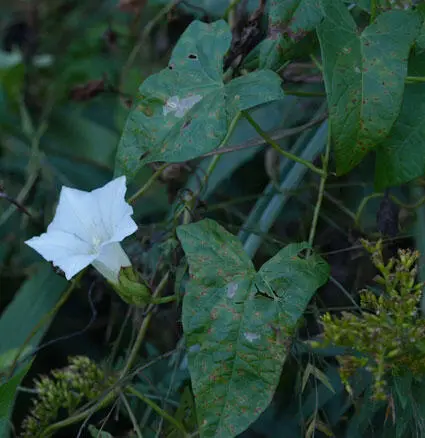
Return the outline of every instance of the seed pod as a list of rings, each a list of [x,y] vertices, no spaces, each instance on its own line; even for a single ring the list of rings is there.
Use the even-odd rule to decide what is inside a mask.
[[[395,237],[398,233],[399,229],[398,219],[399,213],[399,209],[397,205],[390,199],[387,191],[383,199],[380,204],[379,209],[377,213],[377,223],[378,231],[382,233],[383,235],[391,237]]]

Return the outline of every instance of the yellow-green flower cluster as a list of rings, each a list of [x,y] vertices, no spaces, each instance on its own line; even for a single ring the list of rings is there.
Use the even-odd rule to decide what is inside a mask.
[[[374,384],[373,391],[375,399],[383,400],[387,398],[388,382],[391,376],[400,375],[410,371],[413,375],[419,375],[425,372],[425,319],[419,315],[418,305],[421,297],[423,284],[416,281],[418,252],[407,250],[399,250],[397,258],[390,259],[387,263],[384,262],[382,252],[382,241],[372,244],[367,242],[363,243],[379,273],[375,280],[381,287],[381,291],[364,290],[360,294],[362,311],[358,314],[344,312],[340,317],[332,316],[328,313],[323,316],[324,334],[325,343],[348,348],[353,353],[338,358],[340,365],[340,376],[350,392],[349,378],[360,368],[365,368],[372,373]]]
[[[55,421],[58,417],[59,411],[64,410],[70,415],[85,401],[93,400],[99,396],[102,392],[113,384],[113,377],[107,377],[102,369],[95,363],[88,358],[83,356],[77,356],[69,358],[69,366],[63,369],[52,371],[52,377],[43,376],[35,382],[35,388],[37,392],[37,397],[33,399],[33,407],[23,423],[21,437],[24,438],[36,438],[40,436],[43,430]]]

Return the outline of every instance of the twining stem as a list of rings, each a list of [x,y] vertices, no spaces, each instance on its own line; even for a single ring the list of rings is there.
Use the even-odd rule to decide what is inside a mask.
[[[210,176],[213,172],[217,165],[222,155],[216,155],[208,162],[208,167],[204,173],[202,177],[197,191],[192,198],[193,199],[197,198],[207,183]],[[234,117],[231,122],[229,126],[228,130],[225,136],[216,150],[220,150],[224,146],[227,144],[236,127],[236,126],[242,115],[239,111]],[[192,208],[185,206],[181,211],[174,216],[174,222],[183,214],[183,218],[182,220],[183,224],[188,224],[191,220],[191,214]]]
[[[385,193],[381,192],[377,192],[365,197],[360,204],[355,215],[355,224],[358,228],[360,225],[360,219],[364,209],[370,200],[377,198],[384,197]],[[396,204],[408,210],[414,210],[418,208],[425,203],[425,196],[420,198],[419,200],[412,204],[408,204],[404,203],[397,198],[393,194],[388,197]]]
[[[137,436],[137,438],[143,438],[143,435],[140,429],[138,422],[130,405],[124,393],[120,393],[120,397],[127,411],[131,421],[133,425],[133,428]]]
[[[128,199],[128,203],[133,204],[142,196],[148,191],[153,184],[161,175],[164,170],[169,166],[170,166],[170,163],[165,163],[155,171],[144,185],[132,196]]]
[[[162,417],[166,420],[172,424],[186,436],[187,432],[182,424],[149,398],[145,396],[140,392],[133,387],[129,385],[126,389],[127,393],[135,396],[150,407]]]
[[[149,325],[152,317],[152,306],[148,310],[147,314],[142,323],[135,341],[129,356],[125,365],[121,372],[121,378],[123,378],[133,366],[137,358],[139,351],[141,345],[144,339]],[[159,284],[156,288],[152,295],[152,299],[156,300],[155,299],[159,298],[162,292],[165,288],[167,284],[169,276],[168,271],[161,280]]]
[[[322,177],[326,177],[326,172],[323,170],[317,167],[310,162],[303,159],[283,149],[259,126],[248,112],[242,111],[244,116],[260,136],[271,146],[279,153],[289,159],[304,165],[314,172]]]
[[[328,131],[328,136],[325,153],[322,160],[323,164],[322,165],[323,176],[322,174],[319,189],[318,196],[313,216],[309,237],[309,243],[312,248],[313,245],[317,227],[318,219],[324,195],[326,181],[328,176],[328,167],[330,155],[331,136],[330,132],[332,131],[329,124]]]
[[[227,144],[236,127],[236,126],[242,115],[242,113],[238,112],[231,122],[228,130],[224,138],[216,150],[218,151]],[[204,176],[202,180],[202,187],[206,184],[210,176],[216,167],[220,159],[220,155],[215,155],[213,159],[210,162]]]
[[[358,228],[360,224],[360,218],[365,207],[370,200],[376,198],[383,197],[385,193],[374,193],[370,195],[365,197],[360,204],[357,210],[355,217],[355,224]]]
[[[68,288],[53,308],[41,318],[31,332],[27,337],[24,342],[20,347],[17,353],[9,370],[9,378],[13,375],[21,355],[29,343],[41,328],[54,316],[65,303],[68,299],[75,288],[77,287],[84,272],[84,270],[79,273],[77,277],[73,280]]]
[[[302,125],[293,128],[283,129],[278,129],[273,131],[269,135],[272,140],[278,140],[296,135],[301,133],[311,128],[320,123],[327,118],[327,114],[324,114]],[[226,148],[220,148],[202,155],[201,157],[206,157],[216,155],[220,155],[242,150],[249,148],[261,146],[268,143],[263,137],[259,139],[252,139],[238,145]]]

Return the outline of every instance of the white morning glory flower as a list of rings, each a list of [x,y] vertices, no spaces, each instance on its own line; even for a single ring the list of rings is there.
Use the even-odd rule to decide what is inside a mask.
[[[137,229],[137,225],[131,217],[134,209],[125,201],[126,183],[125,175],[112,181],[100,188],[89,192],[63,187],[61,191],[55,217],[48,227],[46,232],[25,242],[29,246],[34,249],[46,259],[64,271],[65,275],[68,280],[91,263],[106,279],[117,284],[119,272],[121,267],[131,266],[131,262],[119,243],[126,237],[134,233]]]

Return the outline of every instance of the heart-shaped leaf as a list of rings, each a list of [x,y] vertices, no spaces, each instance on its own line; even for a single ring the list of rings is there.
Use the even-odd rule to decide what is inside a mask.
[[[179,162],[195,158],[218,147],[225,138],[230,124],[239,111],[248,109],[264,103],[282,98],[283,94],[280,77],[272,71],[262,70],[234,79],[227,84],[223,83],[223,58],[230,46],[231,32],[226,22],[221,20],[210,24],[194,21],[183,34],[175,48],[168,67],[157,74],[150,76],[141,86],[134,107],[129,116],[118,149],[116,164],[116,174],[124,174],[131,178],[145,163],[158,161]]]
[[[419,31],[421,23],[419,14],[411,11],[394,10],[382,13],[377,17],[376,21],[359,34],[356,24],[345,6],[340,2],[333,0],[321,0],[325,18],[318,28],[318,33],[321,45],[326,88],[328,96],[330,118],[335,146],[338,174],[346,173],[354,167],[387,136],[399,114],[402,102],[404,89],[404,81],[407,74],[407,60],[410,49]]]
[[[301,258],[298,253],[309,245],[295,244],[286,247],[264,265],[258,273],[242,247],[240,241],[215,222],[209,219],[193,224],[180,226],[177,232],[189,262],[191,277],[183,302],[183,325],[187,343],[189,365],[202,437],[232,438],[245,430],[264,410],[270,402],[279,380],[283,364],[288,352],[290,336],[313,294],[327,279],[329,271],[327,264],[318,256]]]

